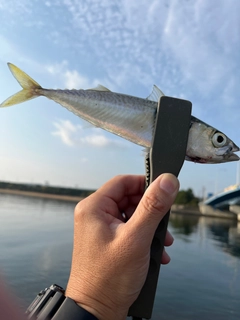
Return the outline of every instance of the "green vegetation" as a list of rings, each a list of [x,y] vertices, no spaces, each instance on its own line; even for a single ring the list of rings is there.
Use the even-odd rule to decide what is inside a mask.
[[[86,197],[95,191],[95,190],[78,189],[72,188],[66,188],[54,186],[35,184],[14,183],[8,182],[1,182],[0,180],[0,189],[20,190],[21,191],[34,192],[51,194],[60,195],[74,196],[79,197]]]
[[[199,200],[193,193],[192,189],[188,188],[190,189],[184,190],[180,190],[176,198],[174,203],[177,204],[193,206],[197,206],[199,201]]]

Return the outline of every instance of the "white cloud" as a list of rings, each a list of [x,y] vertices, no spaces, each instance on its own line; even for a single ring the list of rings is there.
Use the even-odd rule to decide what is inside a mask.
[[[25,13],[30,14],[32,11],[32,2],[28,0],[17,1],[15,0],[7,0],[9,1],[0,0],[0,9],[6,13],[15,14],[13,15],[19,14],[23,14]]]
[[[17,0],[10,0],[11,7],[16,7],[21,16],[30,26],[34,23],[46,32],[46,36],[51,38],[59,51],[63,48],[76,53],[83,52],[94,64],[98,70],[104,75],[104,79],[91,78],[78,72],[84,60],[82,58],[77,66],[70,67],[70,63],[61,56],[60,63],[53,64],[48,66],[48,71],[67,88],[91,88],[100,83],[114,90],[125,92],[129,88],[142,85],[150,91],[153,84],[157,84],[167,95],[180,96],[184,93],[189,98],[213,98],[224,102],[226,97],[226,88],[231,82],[231,99],[227,99],[234,107],[239,101],[238,84],[240,80],[238,55],[240,50],[239,39],[240,13],[240,1],[230,0],[219,0],[217,7],[214,2],[206,0],[179,1],[175,0],[141,0],[137,1],[121,0],[117,2],[109,0],[87,0],[83,1],[69,0],[55,0],[43,2],[44,11],[40,3],[31,6],[31,0],[24,0],[20,6]],[[0,0],[0,4],[7,13],[7,6],[4,1]],[[44,20],[47,15],[51,17],[52,21]],[[36,19],[37,8],[41,8],[38,12],[38,19]],[[45,21],[46,26],[42,25],[40,21]],[[88,72],[94,73],[93,69]]]
[[[177,1],[172,1],[168,12],[168,16],[165,27],[163,37],[163,42],[165,49],[169,51],[178,66],[185,81],[194,81],[199,88],[200,91],[205,93],[210,91],[223,82],[224,77],[228,74],[231,63],[224,54],[224,49],[221,43],[216,41],[215,34],[222,29],[221,16],[223,21],[225,15],[224,6],[217,9],[215,5],[213,7],[211,2],[195,1],[182,6]],[[205,7],[202,11],[202,3],[205,3]],[[231,24],[231,20],[226,23]],[[187,20],[186,17],[192,17]],[[217,53],[217,47],[220,47]],[[228,36],[226,34],[224,38]]]
[[[46,69],[49,73],[53,75],[57,75],[61,74],[63,70],[67,67],[68,63],[66,60],[64,60],[60,63],[56,63],[51,65],[47,65],[46,68]]]
[[[69,146],[74,146],[74,140],[72,137],[72,135],[77,132],[79,128],[75,126],[68,120],[61,120],[57,122],[55,122],[53,123],[55,127],[57,130],[51,133],[54,135],[60,137],[64,144],[68,145]]]
[[[167,1],[132,1],[124,0],[114,3],[110,0],[100,1],[86,0],[84,3],[72,0],[64,0],[64,4],[72,17],[71,21],[77,37],[81,36],[82,44],[87,43],[99,59],[104,62],[110,78],[119,86],[129,83],[133,79],[149,87],[153,84],[154,78],[163,90],[175,93],[182,86],[191,84],[201,95],[209,95],[227,79],[236,77],[232,72],[236,65],[231,58],[239,41],[239,20],[240,2],[219,0],[217,7],[213,2],[198,0],[180,2],[175,0]]]
[[[107,145],[111,144],[111,141],[106,138],[105,136],[101,135],[92,135],[81,139],[82,142],[85,143],[86,143],[93,146],[102,147],[109,146]]]
[[[75,147],[87,146],[103,148],[108,147],[114,147],[123,148],[127,147],[127,143],[124,141],[120,141],[106,137],[103,133],[102,129],[97,128],[87,129],[89,130],[84,129],[82,125],[74,125],[71,121],[67,120],[59,120],[53,123],[53,124],[56,129],[52,134],[52,135],[60,137],[61,141],[68,146]]]
[[[87,89],[96,87],[98,84],[103,83],[110,82],[108,81],[101,80],[95,79],[91,80],[87,77],[83,75],[82,75],[76,70],[70,70],[69,68],[69,64],[67,60],[63,60],[62,62],[49,65],[46,66],[46,70],[59,81],[59,78],[63,83],[64,88],[71,89]]]
[[[236,57],[239,47],[240,2],[233,0],[219,0],[217,7],[214,2],[206,0],[180,1],[174,0],[152,0],[148,1],[142,0],[137,1],[121,0],[117,2],[109,0],[87,0],[83,1],[69,0],[55,0],[43,2],[44,10],[38,10],[38,20],[35,14],[40,5],[33,5],[31,0],[24,0],[20,2],[16,0],[9,0],[8,4],[0,0],[0,4],[4,12],[8,12],[12,7],[30,26],[34,23],[42,29],[41,21],[46,17],[45,7],[55,23],[49,22],[47,26],[47,36],[52,38],[53,42],[60,47],[68,46],[77,52],[83,50],[96,57],[96,63],[103,65],[110,80],[118,86],[124,86],[134,81],[150,88],[156,82],[164,91],[174,94],[184,86],[191,86],[199,93],[206,95],[210,94],[227,79],[232,78],[235,84],[240,77],[233,74],[233,69],[237,70]],[[67,70],[66,64],[63,77],[67,87],[90,87],[96,84],[97,79],[89,80],[75,70]]]
[[[87,78],[79,74],[78,71],[74,70],[73,71],[67,70],[64,74],[66,88],[72,89],[73,88],[89,88],[92,86]],[[95,84],[98,81],[94,81]]]

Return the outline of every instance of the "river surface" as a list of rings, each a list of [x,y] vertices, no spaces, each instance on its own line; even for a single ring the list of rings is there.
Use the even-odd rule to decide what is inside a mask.
[[[152,320],[200,319],[209,320],[240,320],[240,223],[226,219],[208,218],[191,215],[171,214],[169,228],[175,239],[174,244],[168,251],[172,259],[170,265],[161,267]],[[0,194],[0,272],[20,300],[25,309],[40,290],[55,282],[65,288],[69,274],[72,249],[73,225],[73,212],[75,203],[11,195]]]

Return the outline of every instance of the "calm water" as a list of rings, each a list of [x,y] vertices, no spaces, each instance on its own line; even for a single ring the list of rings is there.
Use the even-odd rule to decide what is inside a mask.
[[[160,276],[153,315],[152,319],[183,319],[226,320],[240,319],[240,225],[233,221],[172,214],[169,227],[175,238],[174,245],[167,251],[171,254],[172,260],[168,266],[162,266]],[[70,268],[73,228],[73,212],[75,203],[7,195],[0,195],[0,271],[5,277],[17,296],[22,299],[24,307],[28,305],[40,290],[54,283],[66,286]]]

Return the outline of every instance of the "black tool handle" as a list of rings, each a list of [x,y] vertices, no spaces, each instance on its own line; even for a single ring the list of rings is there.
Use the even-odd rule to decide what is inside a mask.
[[[192,105],[190,101],[183,100],[164,96],[160,100],[157,111],[154,135],[150,152],[150,183],[162,173],[171,173],[178,176],[185,158],[189,131],[191,120],[191,111]],[[161,262],[161,260],[167,228],[169,216],[169,211],[159,224],[152,242],[150,262],[148,273],[145,283],[137,299],[130,308],[128,315],[133,317],[133,319],[139,319],[143,318],[147,319],[151,318],[154,301],[157,285]]]

